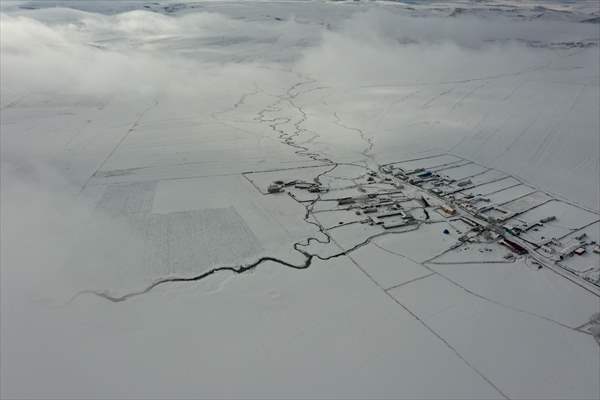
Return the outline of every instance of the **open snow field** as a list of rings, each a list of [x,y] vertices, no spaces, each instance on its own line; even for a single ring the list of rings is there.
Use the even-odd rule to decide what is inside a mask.
[[[212,1],[72,1],[0,0],[0,132],[1,150],[0,225],[0,398],[521,398],[596,399],[600,396],[600,5],[595,1]]]

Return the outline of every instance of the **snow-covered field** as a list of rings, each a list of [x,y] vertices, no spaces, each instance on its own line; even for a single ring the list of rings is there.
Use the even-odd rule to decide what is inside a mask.
[[[0,0],[0,141],[1,160],[0,213],[0,398],[600,398],[600,48],[600,4],[596,1],[166,1],[18,1]]]

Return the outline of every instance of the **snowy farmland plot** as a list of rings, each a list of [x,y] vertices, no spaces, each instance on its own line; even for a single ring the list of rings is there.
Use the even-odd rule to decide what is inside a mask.
[[[216,398],[599,399],[600,393],[600,4],[595,0],[405,1],[0,0],[0,398]]]

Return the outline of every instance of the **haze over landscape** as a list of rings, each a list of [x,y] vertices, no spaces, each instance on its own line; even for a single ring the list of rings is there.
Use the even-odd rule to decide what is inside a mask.
[[[600,395],[600,10],[598,1],[290,1],[0,0],[0,398],[513,398],[598,399]]]

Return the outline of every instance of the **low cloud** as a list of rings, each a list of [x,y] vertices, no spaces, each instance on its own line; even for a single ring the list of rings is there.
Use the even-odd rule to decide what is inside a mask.
[[[134,11],[112,15],[105,15],[60,8],[2,13],[0,28],[2,105],[20,104],[33,108],[54,107],[72,96],[101,102],[109,98],[127,97],[134,101],[162,96],[177,104],[209,103],[224,96],[233,104],[239,96],[239,88],[252,88],[256,82],[267,88],[285,87],[277,70],[295,71],[314,78],[323,83],[341,87],[377,85],[429,84],[493,77],[499,74],[517,73],[542,67],[559,52],[583,51],[592,67],[597,48],[591,50],[563,48],[549,49],[552,44],[599,39],[597,25],[557,21],[536,21],[490,20],[472,17],[413,17],[375,8],[365,11],[359,9],[349,17],[333,17],[332,24],[314,24],[298,21],[292,16],[282,21],[242,19],[212,12],[196,12],[174,17],[146,11]],[[80,188],[52,166],[62,162],[59,156],[43,146],[47,143],[10,128],[11,116],[2,120],[7,125],[2,136],[3,201],[2,246],[13,249],[27,241],[27,230],[36,231],[36,226],[50,226],[59,221],[66,225],[49,231],[39,230],[28,241],[34,246],[46,246],[49,253],[56,254],[53,263],[60,266],[71,249],[70,240],[82,235],[68,226],[81,218],[66,218],[67,214],[77,214],[73,195]],[[12,256],[3,262],[4,268],[13,264],[40,264]],[[46,237],[59,241],[52,244]]]
[[[444,18],[438,17],[410,17],[396,15],[378,10],[373,10],[363,13],[358,13],[342,24],[339,30],[325,33],[321,44],[306,51],[301,63],[302,70],[337,85],[377,84],[414,84],[479,79],[541,67],[556,57],[556,51],[566,52],[575,43],[583,41],[596,48],[600,34],[596,26],[560,21],[516,21],[505,18],[494,20],[471,17]]]
[[[241,88],[253,88],[256,82],[267,88],[285,87],[277,70],[295,71],[314,78],[323,83],[341,87],[378,85],[429,84],[493,77],[499,74],[519,73],[544,66],[559,52],[583,51],[592,66],[596,49],[548,49],[553,44],[598,39],[598,26],[559,21],[533,21],[493,20],[471,17],[442,18],[409,16],[376,8],[358,9],[347,18],[340,15],[327,24],[315,24],[297,20],[292,16],[282,21],[242,19],[212,12],[195,12],[173,17],[145,10],[109,15],[59,8],[2,13],[0,28],[2,103],[5,108],[15,104],[33,108],[56,107],[70,97],[101,103],[107,99],[125,97],[135,101],[162,96],[177,104],[209,103],[224,96],[235,102]],[[82,217],[73,194],[79,191],[77,184],[52,166],[63,162],[60,156],[45,148],[47,142],[10,129],[11,117],[7,117],[2,138],[3,202],[2,247],[10,249],[2,266],[42,264],[10,255],[20,242],[45,247],[43,253],[56,254],[47,261],[59,267],[72,249],[71,240],[83,236],[74,227]],[[54,227],[50,230],[38,230],[37,226]],[[36,233],[27,240],[27,231]]]

